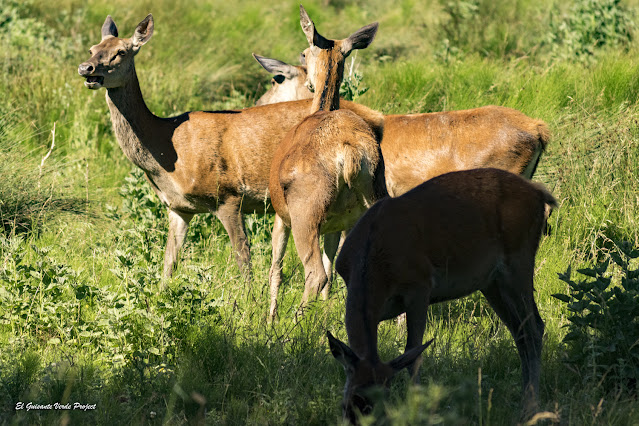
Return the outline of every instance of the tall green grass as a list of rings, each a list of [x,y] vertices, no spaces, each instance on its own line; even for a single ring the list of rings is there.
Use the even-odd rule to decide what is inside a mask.
[[[298,25],[297,4],[196,0],[187,5],[164,0],[149,2],[53,0],[48,2],[0,0],[0,215],[0,424],[98,423],[339,424],[344,373],[326,349],[325,329],[345,339],[343,323],[345,288],[339,279],[329,302],[315,302],[303,317],[295,317],[303,283],[302,268],[290,241],[280,302],[280,317],[274,326],[266,325],[271,216],[249,216],[247,223],[253,258],[253,283],[246,285],[236,267],[227,235],[217,220],[203,215],[192,222],[177,273],[165,292],[159,292],[162,254],[166,238],[166,218],[154,194],[120,151],[112,131],[103,91],[87,91],[75,71],[99,36],[104,16],[111,14],[125,37],[148,12],[155,14],[155,35],[135,59],[143,93],[151,110],[164,117],[189,110],[238,108],[251,105],[270,79],[250,57],[251,51],[295,63],[306,42]],[[637,405],[632,393],[610,393],[596,382],[585,384],[565,365],[566,306],[550,295],[568,291],[556,274],[605,259],[619,240],[638,246],[639,165],[636,43],[610,36],[584,54],[566,51],[561,23],[589,18],[597,6],[586,0],[563,4],[549,0],[508,2],[466,1],[323,1],[304,4],[323,34],[338,37],[377,19],[381,25],[376,41],[357,58],[367,91],[357,101],[387,113],[429,112],[497,104],[511,107],[547,122],[554,135],[534,177],[549,186],[561,205],[550,219],[552,234],[543,238],[537,259],[536,296],[545,325],[540,407],[556,415],[563,424],[633,424],[639,421]],[[519,419],[520,364],[510,335],[478,294],[468,298],[431,307],[426,335],[435,339],[422,364],[422,386],[411,388],[407,374],[401,374],[378,412],[396,424],[515,424]],[[406,330],[392,322],[380,324],[380,354],[385,360],[403,352]],[[18,402],[98,404],[95,410],[15,411]],[[40,173],[40,162],[49,150],[54,123],[57,143]],[[71,207],[81,215],[69,215],[57,200],[82,200]],[[614,6],[634,13],[638,4],[632,1]]]

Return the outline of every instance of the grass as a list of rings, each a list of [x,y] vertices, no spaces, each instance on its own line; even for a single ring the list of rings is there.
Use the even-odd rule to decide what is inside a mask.
[[[113,135],[103,91],[88,92],[75,70],[87,56],[86,49],[99,40],[99,29],[106,15],[111,13],[124,36],[150,11],[154,14],[156,34],[137,56],[137,68],[146,102],[157,115],[167,116],[194,109],[223,109],[250,106],[271,78],[250,58],[251,51],[294,63],[305,42],[297,21],[297,5],[196,0],[187,6],[163,0],[150,2],[52,0],[48,2],[0,0],[0,154],[0,346],[0,424],[97,423],[176,424],[205,422],[211,424],[339,424],[344,372],[327,351],[325,329],[345,340],[343,321],[345,290],[339,279],[328,303],[315,303],[299,321],[294,320],[303,284],[302,268],[290,242],[281,294],[280,319],[273,327],[266,325],[272,216],[249,216],[247,223],[253,259],[253,283],[242,283],[226,234],[217,220],[203,214],[192,222],[177,273],[164,292],[159,291],[163,249],[166,239],[166,217],[155,196],[120,151]],[[541,407],[557,416],[562,424],[636,424],[639,420],[636,392],[612,392],[594,382],[586,383],[564,363],[568,308],[550,295],[569,290],[556,274],[605,259],[621,240],[638,247],[639,164],[636,43],[615,41],[597,48],[588,60],[554,49],[544,29],[573,9],[548,0],[489,3],[481,1],[456,2],[468,10],[454,11],[450,2],[351,2],[333,1],[304,4],[323,34],[339,36],[377,19],[381,29],[372,47],[358,55],[363,85],[370,88],[358,101],[386,113],[439,111],[495,104],[516,108],[548,123],[554,135],[534,178],[548,186],[561,204],[551,218],[552,234],[544,237],[537,257],[536,296],[546,326],[541,385]],[[399,376],[381,409],[393,424],[513,424],[519,422],[520,367],[512,339],[481,296],[474,296],[430,308],[426,337],[436,339],[424,356],[421,387],[411,387],[406,373]],[[380,355],[389,360],[404,351],[405,330],[392,322],[380,324]],[[94,410],[15,410],[16,402],[97,404]],[[40,163],[49,150],[54,123],[56,143],[41,172]],[[450,32],[454,18],[460,21],[457,36]],[[630,0],[624,7],[634,12],[639,4]]]

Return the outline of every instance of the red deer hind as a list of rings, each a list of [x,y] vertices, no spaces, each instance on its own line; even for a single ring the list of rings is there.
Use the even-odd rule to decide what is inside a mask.
[[[370,411],[372,402],[366,396],[366,389],[374,385],[388,386],[393,376],[406,366],[416,376],[419,363],[415,362],[429,343],[422,345],[428,304],[459,298],[480,290],[513,335],[521,361],[525,406],[525,412],[530,414],[535,410],[539,384],[542,343],[544,325],[534,300],[533,279],[535,258],[545,219],[545,205],[556,206],[556,201],[545,189],[509,172],[496,169],[476,169],[445,174],[432,179],[399,197],[382,199],[366,212],[349,234],[336,261],[336,270],[344,278],[347,288],[345,324],[350,347],[328,334],[331,352],[345,367],[347,378],[344,394],[344,416],[354,423],[357,419],[357,410],[365,414]],[[377,350],[377,328],[380,321],[392,318],[406,311],[407,339],[405,354],[388,363],[380,361]]]
[[[288,133],[274,154],[269,186],[276,215],[273,233],[273,258],[270,275],[271,295],[270,319],[276,316],[278,287],[281,281],[282,259],[291,228],[305,274],[305,288],[302,300],[302,306],[318,294],[328,282],[319,245],[320,233],[329,233],[336,237],[338,232],[350,228],[366,209],[386,193],[383,181],[383,168],[379,146],[383,129],[381,114],[369,114],[368,121],[349,110],[340,110],[339,88],[343,77],[344,61],[353,49],[365,49],[373,40],[377,30],[377,23],[363,27],[344,40],[329,40],[320,35],[304,9],[300,5],[300,22],[310,46],[306,52],[309,81],[314,89],[314,96],[308,117]],[[376,121],[374,127],[369,124]]]
[[[256,105],[265,105],[274,103],[313,98],[313,93],[308,89],[307,80],[307,74],[305,60],[302,65],[296,66],[290,65],[278,60],[264,57],[259,55],[253,54],[254,59],[266,70],[275,75],[271,80],[271,88],[256,101]],[[305,58],[302,54],[300,58]]]

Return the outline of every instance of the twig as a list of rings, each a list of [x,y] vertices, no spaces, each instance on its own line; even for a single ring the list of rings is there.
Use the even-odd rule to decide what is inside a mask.
[[[41,179],[43,171],[44,164],[51,154],[53,149],[55,145],[56,122],[54,122],[53,129],[51,130],[52,136],[52,142],[49,150],[46,155],[42,158],[39,168],[38,188],[40,188],[41,184]]]

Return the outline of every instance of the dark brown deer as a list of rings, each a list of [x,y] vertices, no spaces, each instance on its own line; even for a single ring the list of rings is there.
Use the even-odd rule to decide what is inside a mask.
[[[416,361],[429,343],[422,345],[428,305],[462,297],[480,290],[513,335],[521,359],[525,407],[527,413],[535,409],[540,375],[540,362],[544,325],[534,300],[533,278],[535,258],[545,220],[545,205],[556,206],[556,202],[550,193],[542,187],[514,174],[499,169],[475,169],[444,174],[430,180],[399,197],[382,199],[366,212],[349,234],[336,261],[336,269],[346,282],[347,292],[345,323],[350,347],[328,334],[331,352],[345,367],[347,378],[344,394],[344,415],[353,422],[357,419],[356,410],[366,413],[371,410],[371,402],[366,396],[366,389],[373,385],[388,386],[394,374],[407,366],[415,376],[419,365]],[[379,322],[406,312],[407,338],[405,354],[388,363],[380,361],[377,350],[377,328]]]
[[[263,210],[269,199],[268,178],[273,152],[288,130],[309,114],[311,100],[275,104],[234,111],[190,112],[171,118],[158,118],[147,107],[143,98],[135,68],[134,57],[153,34],[154,22],[150,13],[137,27],[131,38],[119,38],[117,28],[111,17],[107,17],[102,27],[102,41],[90,49],[90,59],[80,65],[78,71],[89,89],[106,88],[106,98],[111,114],[111,119],[118,142],[127,158],[144,171],[152,187],[169,212],[169,233],[164,264],[164,276],[170,276],[185,238],[189,222],[195,213],[214,212],[221,221],[229,235],[240,270],[247,274],[250,270],[250,252],[245,232],[242,214]],[[377,113],[354,103],[344,102],[344,107],[354,110],[361,116],[372,114],[377,121]]]
[[[329,40],[319,34],[304,8],[300,5],[300,23],[310,45],[306,52],[309,79],[315,93],[308,117],[288,133],[275,152],[272,163],[269,187],[273,206],[276,212],[275,225],[273,231],[273,259],[270,274],[271,296],[270,319],[276,316],[278,287],[281,281],[281,262],[288,237],[291,229],[305,272],[305,288],[302,300],[302,306],[318,294],[328,282],[320,248],[320,233],[335,235],[340,231],[350,229],[365,210],[386,194],[379,145],[383,133],[382,114],[377,114],[375,127],[350,110],[340,110],[339,88],[342,80],[345,60],[353,49],[364,49],[372,42],[377,31],[377,23],[363,27],[344,40]]]

